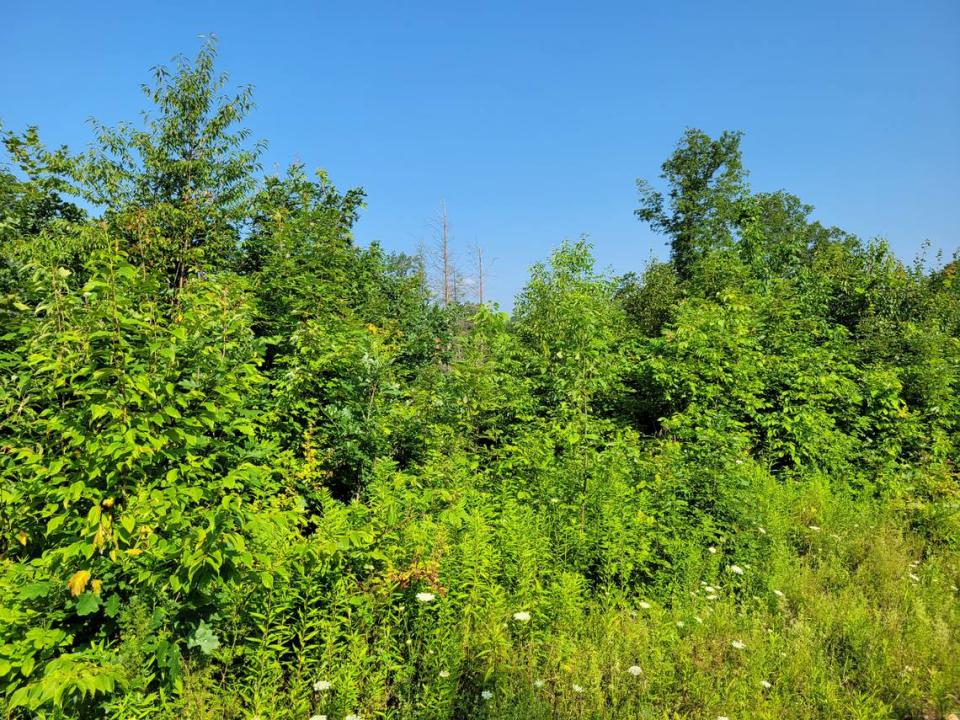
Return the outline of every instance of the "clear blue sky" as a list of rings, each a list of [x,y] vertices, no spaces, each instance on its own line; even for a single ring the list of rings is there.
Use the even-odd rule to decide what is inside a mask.
[[[136,120],[145,103],[138,89],[152,66],[198,49],[197,34],[214,31],[220,39],[220,63],[236,83],[253,83],[258,107],[249,121],[255,136],[269,140],[266,169],[298,160],[327,169],[338,186],[363,185],[370,201],[356,232],[361,243],[376,239],[390,249],[411,250],[428,238],[441,198],[448,203],[455,241],[462,249],[478,241],[495,260],[489,293],[508,308],[529,267],[564,239],[589,234],[601,264],[618,272],[640,268],[651,254],[665,255],[664,243],[634,219],[636,177],[653,177],[685,127],[744,130],[744,157],[755,190],[787,189],[817,207],[815,217],[866,237],[885,236],[904,258],[913,258],[925,238],[951,254],[960,244],[960,1],[842,2],[444,2],[24,2],[7,0],[0,30],[0,120],[11,130],[37,123],[46,142],[82,148],[90,138],[85,119]]]

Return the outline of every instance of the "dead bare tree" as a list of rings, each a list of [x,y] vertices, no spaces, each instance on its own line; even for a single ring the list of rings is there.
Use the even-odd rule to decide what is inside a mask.
[[[456,267],[455,254],[451,245],[451,232],[446,203],[442,200],[440,214],[432,224],[435,232],[436,238],[432,245],[421,250],[425,264],[429,266],[433,276],[431,284],[433,290],[441,305],[445,307],[458,301],[459,286],[462,280]]]
[[[481,246],[477,245],[476,249],[477,255],[477,270],[478,292],[478,300],[481,307],[484,303],[484,277],[483,254],[483,250]]]
[[[476,299],[478,305],[483,305],[486,299],[486,284],[488,280],[489,264],[488,259],[485,255],[483,247],[476,241],[471,246],[469,250],[472,262],[471,276],[468,281],[472,291],[471,295]]]
[[[451,299],[451,268],[449,238],[449,223],[446,205],[445,201],[441,201],[441,246],[442,268],[443,298],[443,304],[446,308]]]

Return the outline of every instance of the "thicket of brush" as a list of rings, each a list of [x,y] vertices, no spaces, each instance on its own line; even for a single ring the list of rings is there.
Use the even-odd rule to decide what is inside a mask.
[[[354,245],[349,234],[364,200],[294,166],[284,177],[262,176],[242,123],[251,95],[223,96],[211,46],[146,88],[153,110],[145,126],[99,127],[89,153],[45,150],[34,130],[4,136],[10,162],[0,179],[0,700],[8,718],[664,718],[932,718],[960,709],[960,514],[957,469],[960,417],[960,294],[955,263],[906,266],[885,247],[809,221],[810,209],[788,193],[753,193],[740,164],[739,135],[687,132],[663,167],[663,192],[641,182],[639,217],[668,236],[672,259],[618,279],[597,272],[587,243],[565,243],[532,274],[510,317],[487,307],[433,302],[416,259]]]

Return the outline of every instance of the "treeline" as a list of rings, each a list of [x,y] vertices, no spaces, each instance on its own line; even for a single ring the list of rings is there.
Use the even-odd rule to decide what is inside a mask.
[[[35,129],[3,135],[8,161],[0,176],[0,691],[6,718],[384,718],[937,717],[959,707],[960,573],[960,295],[956,261],[906,265],[885,246],[810,220],[812,209],[788,192],[754,192],[748,185],[737,134],[686,130],[655,184],[640,181],[637,217],[667,237],[672,257],[619,278],[597,272],[587,242],[565,243],[532,271],[511,315],[430,292],[421,259],[357,246],[350,235],[365,198],[295,164],[282,176],[263,175],[243,121],[253,104],[249,88],[230,94],[209,44],[145,88],[152,112],[142,127],[94,125],[95,140],[86,154],[45,148]]]

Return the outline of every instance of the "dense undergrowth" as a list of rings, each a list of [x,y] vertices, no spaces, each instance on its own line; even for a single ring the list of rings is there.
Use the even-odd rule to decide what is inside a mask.
[[[0,693],[8,718],[755,718],[937,718],[960,708],[960,491],[957,480],[960,367],[960,295],[955,264],[905,266],[885,247],[809,221],[810,209],[788,193],[754,193],[747,185],[736,134],[687,131],[663,168],[664,194],[641,182],[639,217],[667,235],[673,256],[618,279],[596,272],[587,242],[565,243],[532,274],[510,317],[488,306],[433,301],[419,260],[354,245],[349,232],[363,205],[362,190],[340,193],[322,173],[262,177],[242,124],[251,95],[223,96],[211,46],[145,90],[154,108],[144,128],[95,126],[96,140],[86,154],[45,150],[34,130],[4,136],[10,164],[0,179]]]

